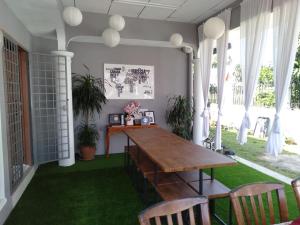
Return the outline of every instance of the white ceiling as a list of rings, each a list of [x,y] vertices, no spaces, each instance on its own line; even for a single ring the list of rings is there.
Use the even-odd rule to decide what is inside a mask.
[[[226,7],[236,0],[76,0],[76,5],[82,10],[87,12],[91,12],[109,14],[118,14],[129,17],[151,19],[161,20],[182,22],[193,23],[198,23],[210,16],[216,13],[222,9]],[[62,0],[64,6],[73,5],[73,0]]]

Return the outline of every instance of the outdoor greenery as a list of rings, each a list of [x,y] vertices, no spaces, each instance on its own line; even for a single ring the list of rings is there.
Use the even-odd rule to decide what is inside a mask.
[[[291,178],[295,178],[300,176],[300,170],[297,174],[297,172],[286,169],[273,165],[269,162],[264,159],[265,152],[266,140],[260,139],[255,137],[251,135],[248,135],[248,142],[244,145],[240,145],[236,140],[236,135],[237,135],[236,131],[232,130],[223,130],[222,133],[223,142],[222,144],[231,149],[235,151],[237,155],[248,160],[256,163],[260,165],[282,174]],[[287,155],[298,157],[300,157],[294,153],[290,153],[284,150],[282,154]]]
[[[180,96],[175,96],[169,99],[168,103],[169,107],[167,111],[166,117],[167,123],[172,128],[172,132],[186,139],[190,140],[192,137],[192,132],[191,125],[193,118],[193,113],[191,109],[191,106],[188,99],[186,97],[179,95]]]
[[[34,177],[6,222],[5,225],[88,225],[114,225],[118,224],[127,225],[139,225],[137,215],[143,210],[151,205],[156,201],[161,201],[152,194],[155,190],[150,190],[153,201],[148,205],[143,204],[140,197],[133,184],[136,180],[132,181],[124,170],[123,165],[124,159],[122,154],[112,155],[108,160],[104,157],[98,157],[92,161],[77,161],[75,165],[70,167],[58,167],[56,162],[43,165],[39,167]],[[244,165],[239,164],[235,166],[218,168],[215,171],[215,177],[221,182],[232,189],[244,184],[256,182],[280,182]],[[287,199],[289,211],[289,220],[299,217],[299,213],[291,186],[285,184],[285,191]],[[216,200],[216,212],[227,221],[228,209],[228,198]],[[212,217],[213,224],[218,224]]]
[[[101,78],[96,79],[90,72],[90,70],[85,64],[84,66],[87,71],[85,75],[74,74],[72,82],[73,84],[73,110],[76,117],[81,114],[84,118],[83,123],[77,128],[79,141],[80,146],[86,146],[85,144],[89,144],[87,146],[95,146],[98,136],[98,132],[95,125],[91,120],[94,116],[95,111],[99,114],[102,110],[102,106],[107,102],[105,95],[104,84]]]
[[[273,71],[273,67],[269,66],[262,66],[260,72],[256,94],[256,104],[262,106],[269,107],[273,107],[275,104],[275,93],[274,84]]]
[[[300,108],[300,36],[299,34],[298,43],[298,49],[296,54],[296,58],[295,60],[293,73],[291,81],[291,97],[290,102],[291,108]]]

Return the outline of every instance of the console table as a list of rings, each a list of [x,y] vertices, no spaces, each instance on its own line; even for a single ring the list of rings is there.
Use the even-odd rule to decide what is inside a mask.
[[[110,136],[116,133],[120,133],[126,130],[132,129],[149,128],[158,127],[158,125],[154,124],[150,125],[140,125],[122,126],[113,126],[107,125],[106,128],[105,148],[105,153],[107,158],[109,158],[110,142]]]

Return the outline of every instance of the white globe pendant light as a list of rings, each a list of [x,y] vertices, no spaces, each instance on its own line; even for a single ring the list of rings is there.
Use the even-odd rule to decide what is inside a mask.
[[[69,6],[64,9],[63,14],[63,18],[66,23],[71,26],[77,26],[81,24],[83,17],[81,11],[77,8],[75,4],[75,0],[74,1],[74,6]]]
[[[181,46],[183,42],[183,38],[181,34],[177,33],[175,33],[171,35],[170,40],[171,44],[174,46],[179,47]]]
[[[113,47],[117,46],[120,42],[120,36],[119,32],[111,28],[108,28],[104,30],[102,34],[102,37],[105,45],[109,47]]]
[[[204,23],[203,31],[206,37],[210,39],[217,39],[221,37],[224,33],[225,29],[225,24],[223,20],[217,17],[213,17],[209,19]]]
[[[122,16],[118,15],[114,15],[110,17],[109,20],[109,26],[117,31],[120,31],[124,29],[125,25],[125,20]]]

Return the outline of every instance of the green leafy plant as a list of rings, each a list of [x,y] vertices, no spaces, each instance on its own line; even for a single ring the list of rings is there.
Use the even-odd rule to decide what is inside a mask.
[[[273,67],[271,66],[262,66],[260,72],[257,89],[256,96],[256,104],[267,107],[273,107],[275,104],[275,93],[274,84],[273,71]]]
[[[259,85],[267,85],[272,86],[274,85],[273,72],[273,67],[269,66],[262,66],[260,72],[260,74],[258,82]]]
[[[275,104],[275,95],[274,91],[263,91],[265,92],[261,92],[256,95],[256,102],[259,106],[260,105],[267,107],[273,107]]]
[[[95,124],[91,123],[91,121],[94,117],[94,113],[96,112],[99,114],[102,110],[102,105],[106,104],[107,100],[105,96],[104,81],[100,78],[96,78],[90,73],[90,69],[85,65],[84,66],[87,71],[85,75],[78,74],[74,74],[72,82],[73,84],[73,105],[74,115],[77,116],[81,114],[84,117],[83,124],[78,127],[78,131],[79,145],[82,146],[87,144],[89,146],[95,146],[98,135]]]
[[[298,49],[296,55],[293,72],[291,80],[291,89],[290,93],[291,95],[290,102],[291,108],[300,108],[300,36],[299,34],[298,43]]]
[[[96,147],[96,142],[94,141],[98,139],[98,133],[96,128],[97,127],[93,125],[89,125],[83,124],[78,127],[78,140],[79,146],[87,146]]]
[[[183,96],[179,95],[180,96],[175,96],[169,99],[168,103],[169,107],[169,109],[167,112],[166,116],[167,124],[172,128],[172,132],[176,134],[177,135],[189,140],[192,138],[191,124],[193,119],[193,110],[192,110],[189,102],[188,99]]]

